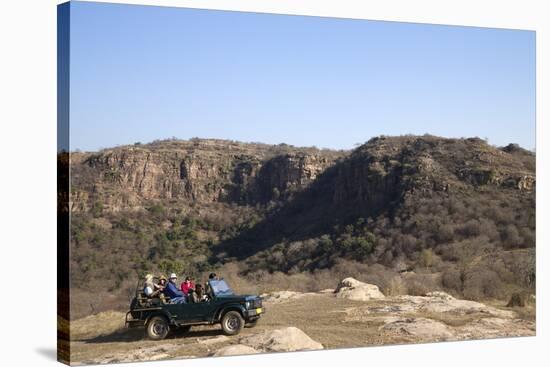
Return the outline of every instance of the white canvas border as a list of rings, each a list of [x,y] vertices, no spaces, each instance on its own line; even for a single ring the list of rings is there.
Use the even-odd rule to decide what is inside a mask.
[[[1,84],[1,154],[2,170],[0,190],[4,202],[0,214],[3,223],[0,238],[3,251],[1,273],[8,286],[7,291],[13,291],[13,280],[31,281],[36,292],[15,307],[2,303],[2,315],[11,315],[5,318],[2,329],[12,331],[2,336],[2,363],[8,365],[54,365],[56,338],[55,227],[56,131],[56,11],[55,6],[59,1],[38,0],[2,2],[0,29],[2,53],[0,72]],[[252,356],[126,364],[130,366],[250,366],[311,365],[332,366],[341,364],[451,366],[482,365],[516,366],[545,364],[546,349],[550,342],[545,290],[540,286],[550,284],[549,273],[541,264],[550,262],[545,246],[549,233],[544,226],[548,216],[548,173],[542,168],[549,163],[547,150],[541,142],[550,140],[542,122],[548,120],[548,111],[542,101],[548,101],[548,72],[550,43],[548,37],[550,30],[543,17],[546,12],[544,1],[456,1],[400,0],[379,2],[361,1],[265,0],[261,1],[229,0],[160,0],[156,1],[115,1],[111,2],[294,14],[460,25],[537,30],[537,273],[538,277],[537,302],[537,337],[524,338],[380,347]]]

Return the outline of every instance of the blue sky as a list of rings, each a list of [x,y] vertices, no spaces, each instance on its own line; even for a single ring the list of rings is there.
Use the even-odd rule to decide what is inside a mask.
[[[71,68],[70,93],[71,149],[90,150],[172,137],[187,139],[192,137],[215,138],[343,149],[349,149],[377,135],[430,134],[451,137],[480,136],[496,146],[515,142],[528,149],[535,148],[535,32],[525,31],[327,18],[79,2],[71,4]]]

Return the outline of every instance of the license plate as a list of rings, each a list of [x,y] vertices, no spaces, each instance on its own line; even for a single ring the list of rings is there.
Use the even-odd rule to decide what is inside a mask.
[[[263,311],[262,308],[257,308],[256,311],[257,314],[263,313],[261,312]]]

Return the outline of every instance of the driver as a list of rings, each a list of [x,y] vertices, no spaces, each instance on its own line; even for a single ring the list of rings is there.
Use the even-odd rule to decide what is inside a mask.
[[[211,280],[219,280],[219,279],[216,273],[213,272],[209,274],[209,278],[205,285],[205,293],[209,298],[213,298],[213,292],[209,282]]]

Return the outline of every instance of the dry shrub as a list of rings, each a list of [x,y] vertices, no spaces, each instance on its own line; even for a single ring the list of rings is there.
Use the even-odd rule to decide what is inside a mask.
[[[408,293],[408,290],[404,280],[399,276],[394,276],[390,281],[388,286],[385,288],[383,288],[383,293],[387,296],[391,296],[404,295]]]
[[[513,293],[506,307],[525,307],[526,303],[525,295],[520,293]]]
[[[410,273],[405,279],[405,285],[408,291],[408,294],[416,296],[420,296],[424,295],[429,292],[439,290],[441,289],[441,283],[440,278],[435,274],[429,274],[431,273],[424,274]]]
[[[417,281],[409,281],[405,284],[407,284],[408,293],[411,295],[416,296],[422,296],[429,292],[431,290],[423,284]]]
[[[462,291],[463,283],[462,285],[461,273],[459,270],[453,268],[443,271],[442,280],[442,284],[447,290],[451,290],[457,293],[461,293]]]
[[[496,272],[489,269],[478,269],[472,270],[466,275],[463,294],[465,298],[473,300],[482,300],[488,298],[502,298],[505,288],[503,283]]]

